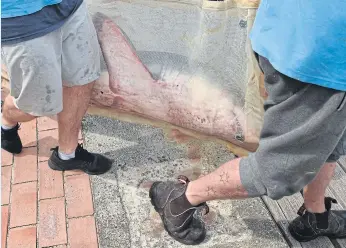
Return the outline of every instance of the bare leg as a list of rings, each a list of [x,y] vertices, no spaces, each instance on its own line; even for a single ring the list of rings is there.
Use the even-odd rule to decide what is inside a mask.
[[[86,112],[90,100],[92,88],[94,83],[92,83],[82,86],[64,87],[63,92],[63,111],[58,114],[59,134],[59,140],[60,150],[65,153],[72,153],[76,149],[78,141],[78,134],[82,119]],[[32,120],[36,117],[26,113],[18,109],[14,104],[12,96],[7,96],[4,102],[2,116],[2,124],[8,126],[15,126],[19,122],[27,122]]]
[[[59,150],[64,153],[68,154],[74,152],[77,146],[78,142],[78,133],[81,126],[82,119],[86,112],[89,104],[92,90],[94,82],[81,86],[68,87],[64,87],[63,92],[63,111],[58,114],[59,140]]]
[[[87,173],[87,174],[96,175],[102,174],[106,172],[111,168],[112,162],[101,154],[90,153],[81,147],[78,147],[78,134],[81,124],[83,118],[89,105],[92,90],[94,82],[82,86],[64,87],[63,90],[63,111],[58,114],[59,142],[59,149],[53,149],[53,152],[48,162],[49,167],[54,170],[62,171],[71,170],[81,170]],[[75,155],[73,156],[67,156],[69,155]]]
[[[204,202],[217,199],[225,199],[246,198],[248,194],[240,183],[240,173],[239,166],[241,159],[235,159],[224,164],[213,172],[189,183],[185,177],[179,177],[180,183],[172,182],[154,182],[150,189],[149,195],[156,211],[160,214],[164,221],[165,229],[178,241],[189,245],[194,244],[198,244],[204,240],[206,235],[206,230],[201,215],[209,210]]]
[[[32,120],[36,117],[26,113],[20,110],[14,105],[14,101],[13,97],[9,95],[5,99],[3,106],[2,117],[2,124],[8,126],[14,126],[19,122],[27,122]]]
[[[240,180],[239,165],[240,159],[235,159],[224,164],[217,169],[213,172],[203,177],[189,183],[186,192],[186,196],[189,202],[193,205],[197,205],[204,202],[217,199],[239,199],[247,197],[247,192],[243,187]]]
[[[27,122],[32,120],[36,118],[36,117],[26,113],[20,110],[15,106],[13,97],[9,95],[6,97],[3,105],[1,129],[1,148],[13,154],[17,154],[21,153],[23,146],[20,138],[18,134],[18,122]]]
[[[189,183],[186,192],[187,198],[192,205],[197,205],[203,202],[218,199],[234,199],[245,198],[247,197],[247,193],[241,184],[239,172],[239,166],[240,158],[226,163],[213,172],[203,177]],[[312,182],[304,188],[304,199],[307,210],[314,213],[322,213],[326,211],[324,201],[326,189],[334,174],[336,163],[328,163],[325,164]]]
[[[304,188],[304,203],[307,210],[312,213],[322,213],[326,211],[325,206],[325,193],[326,189],[331,181],[335,171],[336,163],[326,163],[319,172],[313,181]]]
[[[325,198],[326,189],[331,181],[335,171],[336,163],[325,163],[316,176],[313,181],[304,188],[304,207],[298,212],[299,216],[290,223],[288,228],[292,236],[300,242],[304,242],[312,240],[320,236],[327,236],[335,238],[342,238],[346,237],[346,211],[339,211],[331,210],[332,203],[336,203],[336,200],[330,198]]]

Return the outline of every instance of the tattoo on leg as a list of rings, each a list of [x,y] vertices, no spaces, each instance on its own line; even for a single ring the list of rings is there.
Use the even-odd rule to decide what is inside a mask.
[[[213,187],[208,186],[207,188],[207,192],[208,196],[213,195],[217,194],[216,193],[216,192]]]
[[[220,181],[224,183],[225,184],[229,182],[229,176],[227,172],[224,172],[218,176],[220,176]]]
[[[230,194],[231,193],[227,190],[221,190],[220,193],[224,196],[229,196]]]

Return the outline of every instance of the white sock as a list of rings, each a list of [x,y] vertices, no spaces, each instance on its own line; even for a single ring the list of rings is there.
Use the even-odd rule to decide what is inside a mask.
[[[2,123],[1,128],[4,130],[10,130],[12,129],[17,125],[13,126],[7,126],[3,124]]]
[[[75,152],[74,152],[70,154],[66,154],[59,151],[58,150],[58,155],[60,159],[65,160],[69,160],[75,158]]]

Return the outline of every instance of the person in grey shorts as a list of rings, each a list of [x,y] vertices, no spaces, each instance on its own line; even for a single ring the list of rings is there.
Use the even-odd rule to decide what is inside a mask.
[[[1,139],[1,148],[16,155],[22,151],[22,144],[18,133],[19,123],[30,121],[39,116],[58,115],[59,141],[59,147],[54,148],[48,163],[52,169],[61,171],[79,169],[89,174],[102,174],[111,168],[111,161],[101,155],[88,152],[78,141],[78,134],[82,119],[87,110],[94,82],[100,75],[99,47],[95,29],[87,11],[86,3],[81,0],[14,1],[10,0],[2,0],[2,7],[1,44],[2,56],[2,63],[6,66],[10,81],[10,95],[4,100],[2,112]]]
[[[331,205],[337,201],[325,196],[325,191],[333,176],[337,160],[346,153],[346,46],[345,39],[346,1],[339,0],[319,1],[305,0],[293,5],[291,1],[262,0],[256,18],[251,35],[252,46],[258,57],[259,65],[265,75],[265,85],[268,95],[264,107],[265,111],[263,127],[257,151],[246,157],[233,160],[221,166],[213,172],[196,180],[191,182],[184,176],[179,176],[179,182],[170,181],[166,182],[162,181],[154,182],[149,192],[152,203],[162,219],[165,229],[176,240],[185,244],[198,244],[204,240],[206,232],[201,216],[207,209],[206,201],[221,199],[236,199],[267,195],[274,200],[302,191],[304,198],[304,205],[300,208],[298,217],[289,224],[289,230],[293,237],[301,242],[312,240],[320,236],[327,236],[333,238],[346,238],[346,211],[331,210]]]

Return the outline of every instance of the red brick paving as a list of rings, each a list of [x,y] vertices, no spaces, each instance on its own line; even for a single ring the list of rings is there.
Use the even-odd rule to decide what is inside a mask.
[[[53,247],[51,248],[67,248],[67,245],[58,245]]]
[[[48,166],[47,161],[50,155],[50,148],[55,147],[58,142],[57,122],[55,117],[42,117],[36,120],[22,124],[19,132],[24,146],[23,152],[19,155],[14,156],[2,150],[1,162],[2,212],[2,234],[1,247],[12,248],[50,247],[59,248],[78,248],[82,247],[91,248],[98,247],[96,229],[89,176],[80,171],[59,172],[51,170]],[[82,142],[81,132],[78,139]]]
[[[70,218],[68,228],[69,242],[71,247],[96,248],[98,247],[96,232],[96,229],[95,220],[93,216],[87,216],[87,217],[71,219]]]
[[[50,149],[57,146],[58,144],[58,129],[53,129],[55,130],[43,131],[39,132],[38,134],[39,142],[38,140],[39,146],[38,151],[39,149],[38,160],[39,162],[46,161],[48,160],[51,154],[51,153]]]
[[[63,173],[60,171],[55,171],[49,168],[48,163],[49,162],[40,162],[39,165],[39,199],[55,198],[64,196],[63,181]]]
[[[40,220],[39,233],[39,247],[45,247],[52,246],[60,244],[66,244],[67,242],[66,224],[65,205],[65,200],[62,196],[62,198],[58,198],[45,200],[41,200],[39,203],[39,216]]]
[[[32,224],[36,224],[37,212],[37,182],[27,182],[29,183],[16,184],[12,186],[11,199],[11,204],[10,208],[11,210],[10,227],[14,227],[27,225]]]
[[[37,140],[36,125],[36,121],[37,121],[36,119],[31,121],[30,122],[22,123],[19,130],[19,134],[21,138],[23,146],[24,147],[30,147],[37,146]]]
[[[82,143],[83,139],[81,128],[78,135],[79,144],[80,143]]]
[[[57,129],[58,128],[57,117],[55,116],[51,116],[53,117],[43,117],[38,119],[38,131],[44,131],[53,129]]]
[[[11,183],[11,179],[12,167],[11,166],[1,167],[1,204],[4,205],[9,204],[10,190]]]
[[[13,155],[4,150],[2,150],[1,153],[1,166],[3,166],[12,165],[13,159]]]
[[[36,226],[24,226],[26,227],[21,227],[10,229],[9,232],[8,244],[8,248],[35,248],[36,246]]]
[[[2,225],[1,230],[1,247],[5,247],[6,243],[7,234],[8,230],[8,216],[9,218],[8,211],[8,206],[2,206],[1,209],[1,221]]]
[[[37,147],[31,147],[29,148],[24,148],[21,154],[15,156],[14,159],[14,165],[13,182],[14,184],[32,181],[37,181]]]
[[[77,175],[84,174],[83,171],[77,170],[71,170],[73,171],[68,171],[64,172],[64,176],[68,176]]]
[[[65,179],[66,183],[65,184],[65,188],[67,207],[67,213],[68,217],[77,217],[89,215],[93,215],[93,210],[92,197],[90,185],[89,176],[84,174],[80,175],[70,176]]]

